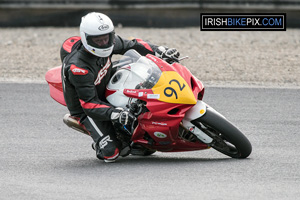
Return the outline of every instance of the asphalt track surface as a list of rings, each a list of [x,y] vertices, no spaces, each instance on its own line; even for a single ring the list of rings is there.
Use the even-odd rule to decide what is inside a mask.
[[[149,199],[168,199],[172,200],[193,199],[228,200],[251,199],[299,199],[300,193],[300,144],[299,124],[300,118],[300,89],[244,88],[233,88],[211,87],[206,88],[204,100],[238,126],[250,140],[253,146],[253,151],[248,159],[240,160],[227,157],[212,149],[208,150],[180,153],[156,153],[152,156],[146,157],[132,156],[121,158],[115,163],[105,163],[96,159],[94,151],[90,147],[92,139],[63,125],[62,118],[68,110],[50,98],[47,84],[32,84],[0,83],[0,109],[1,113],[0,122],[1,127],[0,142],[1,149],[0,164],[0,199],[115,199],[119,200],[136,199],[142,200]]]

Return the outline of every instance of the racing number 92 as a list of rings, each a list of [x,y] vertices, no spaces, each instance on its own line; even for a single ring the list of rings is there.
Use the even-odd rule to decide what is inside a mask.
[[[175,89],[171,87],[166,87],[164,90],[164,92],[165,96],[169,97],[173,97],[171,96],[175,95],[175,98],[178,99],[178,97],[177,93]],[[185,87],[185,85],[183,82],[182,87],[179,81],[175,79],[172,79],[169,83],[170,86],[172,82],[178,83],[177,84],[181,92]]]

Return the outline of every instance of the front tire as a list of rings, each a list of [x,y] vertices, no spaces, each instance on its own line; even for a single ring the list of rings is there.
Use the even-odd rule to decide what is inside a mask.
[[[190,121],[214,140],[209,145],[216,150],[224,154],[233,158],[246,158],[251,154],[252,148],[251,144],[241,131],[225,118],[220,114],[213,109],[208,107],[205,114],[201,117],[195,120]]]

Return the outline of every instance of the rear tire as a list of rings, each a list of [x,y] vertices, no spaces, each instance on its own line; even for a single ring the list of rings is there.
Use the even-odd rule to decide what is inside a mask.
[[[212,138],[213,138],[213,142],[209,144],[212,148],[224,154],[233,158],[246,158],[251,154],[252,148],[251,144],[241,131],[225,118],[220,114],[213,109],[208,107],[205,114],[201,117],[197,119],[192,121],[192,123]]]

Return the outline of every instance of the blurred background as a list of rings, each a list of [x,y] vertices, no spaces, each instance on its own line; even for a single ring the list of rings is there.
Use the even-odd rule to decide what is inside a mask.
[[[116,26],[137,27],[193,27],[200,26],[200,13],[283,13],[287,13],[287,27],[300,28],[300,0],[150,0],[131,0],[127,1],[119,0],[0,0],[0,27],[43,27],[47,26],[66,27],[70,27],[79,26],[81,17],[89,12],[93,11],[102,12],[110,16]]]

